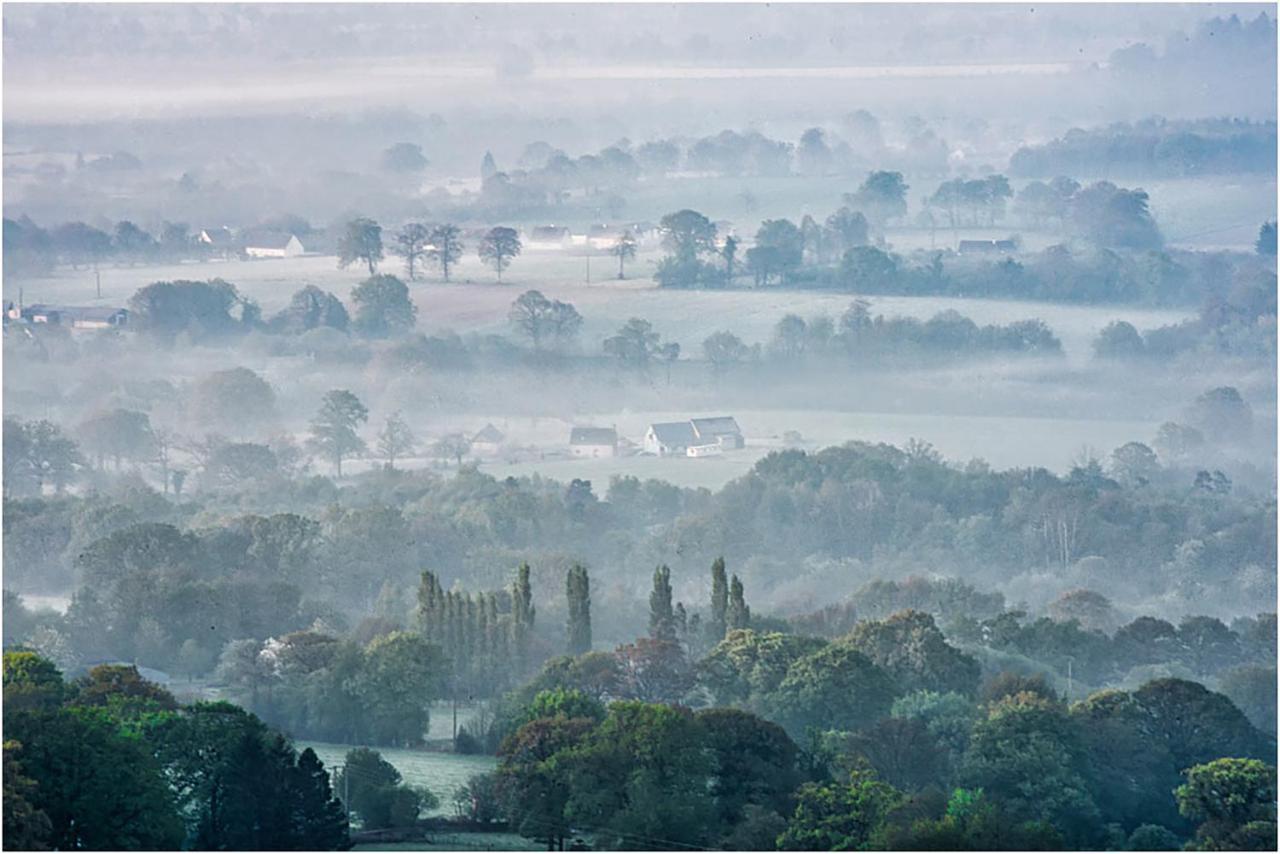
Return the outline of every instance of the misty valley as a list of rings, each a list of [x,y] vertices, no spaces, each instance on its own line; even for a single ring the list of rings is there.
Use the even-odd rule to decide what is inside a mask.
[[[1276,28],[1274,10],[1244,5],[957,5],[81,5],[6,5],[3,211],[3,848],[11,850],[1275,850],[1277,729]]]

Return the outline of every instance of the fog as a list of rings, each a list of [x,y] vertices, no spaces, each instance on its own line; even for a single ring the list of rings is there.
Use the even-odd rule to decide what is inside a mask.
[[[862,733],[871,724],[786,707],[777,684],[731,696],[715,680],[740,643],[849,644],[909,608],[973,667],[974,682],[954,689],[989,704],[1014,673],[1066,702],[1176,676],[1224,693],[1274,747],[1274,640],[1276,581],[1276,25],[1273,8],[1246,4],[854,5],[317,5],[19,4],[4,7],[4,644],[50,659],[70,678],[106,661],[151,669],[183,700],[230,698],[332,761],[340,743],[466,751],[428,715],[431,702],[467,697],[476,751],[496,752],[540,689],[583,689],[593,652],[633,674],[637,637],[666,645],[688,679],[676,690],[611,687],[595,697],[748,709],[800,737]],[[387,679],[437,686],[415,706],[377,688],[327,717],[316,700],[396,643],[425,645],[402,658],[439,671]],[[1090,819],[1044,818],[1061,836],[1023,847],[1115,847],[1088,828],[1160,825],[1189,840],[1195,825],[1141,810],[1118,817],[1099,793]],[[701,829],[686,844],[747,848],[797,832],[789,800],[754,837]],[[360,705],[400,709],[395,726],[364,722]],[[288,663],[302,644],[327,645],[323,665]],[[897,692],[953,690],[893,673]],[[830,756],[829,776],[858,766],[846,744]],[[542,841],[504,804],[513,834]],[[601,848],[637,841],[593,828]],[[943,776],[929,783],[948,791],[971,778]],[[1145,639],[1158,620],[1175,643]],[[49,844],[113,848],[64,836]]]

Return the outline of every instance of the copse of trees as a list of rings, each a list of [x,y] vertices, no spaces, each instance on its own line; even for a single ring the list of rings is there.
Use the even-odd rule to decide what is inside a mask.
[[[287,740],[252,715],[227,703],[199,703],[182,708],[166,690],[142,680],[133,667],[95,668],[86,678],[68,685],[54,666],[31,652],[6,650],[4,655],[6,843],[26,847],[113,849],[166,848],[289,850],[344,850],[350,846],[345,810],[331,790],[327,773],[310,748],[298,754]]]

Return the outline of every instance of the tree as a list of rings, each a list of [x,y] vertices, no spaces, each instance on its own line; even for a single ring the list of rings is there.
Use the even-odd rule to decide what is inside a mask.
[[[732,287],[735,275],[735,266],[739,244],[737,238],[732,235],[727,235],[724,240],[720,251],[720,255],[725,264],[725,282],[727,286]]]
[[[347,753],[343,765],[335,780],[336,790],[348,797],[347,807],[359,815],[363,829],[368,830],[408,826],[416,821],[424,804],[423,792],[404,785],[400,773],[375,750],[367,748],[354,748]]]
[[[628,260],[635,258],[637,250],[637,242],[630,230],[625,230],[609,250],[610,254],[618,258],[619,265],[618,280],[624,279],[624,263]]]
[[[539,291],[529,290],[513,301],[508,317],[511,324],[529,338],[536,353],[541,350],[545,340],[551,339],[562,345],[570,341],[578,334],[582,324],[582,317],[571,304],[557,300],[549,300]]]
[[[1252,430],[1253,411],[1235,387],[1215,387],[1196,398],[1189,410],[1189,420],[1207,434],[1217,437],[1221,441],[1241,441],[1248,438]]]
[[[908,609],[890,616],[886,621],[861,621],[848,636],[845,641],[886,671],[904,691],[926,690],[940,693],[955,692],[970,697],[976,692],[980,675],[980,666],[976,660],[947,643],[931,614]]]
[[[663,245],[679,262],[686,263],[696,260],[699,255],[713,253],[715,249],[716,229],[709,219],[700,213],[688,209],[665,215],[660,222]]]
[[[330,776],[312,749],[308,746],[298,756],[289,789],[292,802],[290,834],[299,850],[346,850],[350,845],[348,823],[343,804],[334,794],[330,785]]]
[[[712,366],[713,372],[717,377],[722,376],[732,367],[740,364],[750,358],[753,350],[734,334],[728,331],[719,331],[707,337],[702,343],[704,357]]]
[[[384,258],[384,253],[381,226],[372,219],[361,217],[348,222],[338,242],[339,268],[344,269],[360,260],[367,265],[370,277],[375,276],[377,264]]]
[[[910,188],[904,183],[902,173],[885,171],[870,172],[867,178],[855,193],[846,195],[844,199],[846,205],[854,210],[861,211],[867,219],[878,227],[883,228],[890,220],[904,216],[907,212],[906,191]]]
[[[432,447],[433,454],[438,458],[455,460],[457,465],[461,467],[463,457],[471,451],[471,441],[462,433],[453,433],[445,436],[438,440]]]
[[[841,256],[850,249],[868,244],[868,224],[864,215],[844,205],[826,219],[825,228],[832,238],[830,242],[836,250],[836,254]]]
[[[430,232],[426,226],[420,223],[412,222],[406,224],[395,234],[396,252],[405,260],[407,274],[410,281],[416,280],[416,271],[418,263],[430,253]]]
[[[122,460],[140,461],[149,457],[152,445],[150,420],[146,413],[122,409],[115,409],[92,416],[80,426],[79,431],[84,447],[97,459],[98,467],[102,468],[106,458],[111,458],[118,470]]]
[[[503,270],[507,267],[512,259],[521,253],[522,245],[518,235],[514,229],[507,227],[494,227],[482,238],[477,250],[480,259],[494,268],[500,283]]]
[[[381,159],[382,168],[388,171],[398,173],[415,173],[423,171],[428,166],[428,161],[419,145],[406,142],[401,142],[393,145],[383,152]]]
[[[567,654],[578,655],[590,652],[592,644],[590,605],[590,583],[588,573],[585,567],[575,563],[569,570],[566,579],[566,594],[568,605],[567,630]]]
[[[259,374],[247,368],[238,367],[207,374],[196,381],[188,399],[187,421],[209,432],[239,437],[251,435],[270,426],[276,419],[276,397],[273,389]]]
[[[521,563],[517,569],[510,591],[512,604],[511,621],[513,636],[513,645],[517,655],[518,672],[522,672],[528,664],[528,646],[536,616],[536,609],[533,602],[530,577],[530,566],[526,563]]]
[[[378,451],[386,460],[387,468],[394,469],[396,459],[407,455],[412,452],[416,441],[414,434],[399,412],[395,412],[388,416],[382,430],[378,435],[377,442]]]
[[[370,338],[382,338],[412,330],[416,321],[417,309],[410,298],[408,288],[402,280],[390,275],[375,275],[353,288],[351,300],[355,310],[354,328]]]
[[[171,342],[178,334],[187,333],[195,342],[223,337],[255,327],[257,319],[257,307],[240,295],[234,286],[219,278],[202,282],[181,280],[169,282],[156,282],[140,289],[129,299],[130,325],[165,342]]]
[[[299,334],[316,328],[327,327],[346,332],[350,322],[348,313],[340,298],[313,285],[308,285],[294,294],[288,306],[273,317],[269,325],[272,329],[289,334]]]
[[[1100,246],[1134,249],[1159,249],[1163,240],[1148,207],[1149,195],[1140,189],[1124,189],[1104,180],[1078,191],[1071,199],[1069,206],[1068,230],[1074,235],[1087,239]]]
[[[1088,787],[1085,755],[1061,704],[1026,693],[1006,698],[993,707],[988,718],[975,726],[960,772],[962,786],[982,789],[987,795],[1004,804],[1018,820],[1051,822],[1069,841],[1086,845],[1099,831],[1099,812]]]
[[[639,318],[630,318],[617,334],[603,341],[603,348],[605,353],[616,358],[622,367],[633,369],[640,373],[647,373],[649,364],[660,351],[660,335],[653,331],[649,322]]]
[[[17,741],[8,740],[3,743],[3,831],[7,850],[48,850],[47,840],[51,832],[51,824],[47,813],[33,806],[32,802],[38,795],[36,782],[24,774],[20,758],[23,746]]]
[[[1262,223],[1255,245],[1256,250],[1259,255],[1266,257],[1277,257],[1277,225],[1276,221]]]
[[[755,246],[747,252],[747,264],[756,274],[757,284],[768,285],[771,278],[776,277],[785,283],[802,261],[804,243],[801,231],[789,219],[776,220],[765,220],[757,231]]]
[[[805,783],[796,793],[796,807],[784,833],[777,840],[780,850],[821,851],[861,850],[870,847],[873,833],[879,828],[894,807],[902,801],[902,794],[870,772],[858,771],[852,774],[849,782],[821,785],[813,782]]]
[[[368,410],[351,391],[336,389],[325,394],[320,408],[311,424],[312,441],[317,450],[334,461],[338,478],[342,473],[341,467],[343,458],[366,449],[365,444],[355,430],[368,420]]]
[[[794,662],[786,671],[786,676],[766,700],[767,705],[792,734],[804,733],[808,728],[854,730],[870,724],[888,713],[897,690],[892,678],[859,651],[844,643],[833,643]]]
[[[1187,781],[1174,792],[1181,813],[1189,819],[1201,822],[1196,832],[1197,847],[1201,850],[1242,850],[1273,851],[1276,846],[1276,769],[1256,759],[1222,758],[1189,769],[1186,773]]]
[[[672,595],[672,589],[670,583],[670,569],[664,565],[655,569],[653,577],[653,587],[649,599],[649,637],[659,641],[674,641],[676,637]]]
[[[750,624],[750,610],[745,602],[743,585],[735,573],[730,581],[728,602],[725,614],[725,622],[727,631],[739,630],[748,628]]]
[[[141,260],[155,248],[155,240],[151,235],[130,221],[122,221],[116,224],[113,241],[117,254],[133,263]]]
[[[413,747],[421,743],[428,729],[430,705],[444,695],[447,666],[443,650],[417,634],[398,631],[373,639],[364,651],[363,662],[357,678],[357,692],[366,707],[368,733],[377,743]]]
[[[705,746],[712,758],[710,791],[714,800],[721,834],[729,834],[750,818],[752,806],[776,816],[790,813],[792,793],[803,779],[797,765],[800,750],[781,727],[747,712],[728,708],[711,708],[698,711],[694,716],[703,729]]]
[[[455,225],[446,223],[433,227],[428,237],[429,245],[428,256],[440,267],[443,280],[448,283],[451,268],[462,259],[463,247],[460,238],[460,229]]]
[[[718,557],[713,563],[711,569],[711,583],[710,620],[708,624],[708,632],[712,643],[718,644],[724,639],[728,631],[728,587],[724,557]]]
[[[1140,333],[1129,323],[1117,320],[1107,325],[1099,334],[1093,345],[1095,354],[1098,358],[1109,359],[1129,359],[1141,357],[1146,354],[1146,345]]]
[[[840,281],[845,288],[865,293],[872,293],[885,290],[895,282],[898,274],[898,265],[893,257],[879,249],[869,246],[858,246],[847,251],[842,258],[839,273]]]
[[[1160,465],[1155,453],[1151,448],[1141,442],[1130,442],[1119,447],[1112,452],[1111,472],[1121,483],[1132,488],[1147,485],[1160,472]]]
[[[107,850],[178,849],[183,842],[183,830],[171,791],[153,755],[139,738],[127,736],[109,713],[101,709],[64,708],[46,712],[13,714],[6,708],[5,736],[22,744],[22,769],[34,784],[30,805],[49,819],[48,845],[55,850]]]

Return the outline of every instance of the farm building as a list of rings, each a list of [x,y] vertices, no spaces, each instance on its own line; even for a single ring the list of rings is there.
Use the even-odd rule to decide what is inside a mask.
[[[31,323],[39,323],[64,326],[74,329],[104,329],[119,328],[127,325],[129,313],[127,309],[104,306],[90,306],[84,307],[35,304],[19,309],[21,318]]]
[[[472,437],[471,442],[473,451],[477,453],[497,453],[507,437],[492,424],[488,423]]]
[[[251,258],[287,258],[300,256],[305,253],[305,248],[299,239],[294,235],[281,232],[258,232],[247,235],[244,240],[244,254]]]
[[[570,241],[570,233],[568,227],[552,225],[543,225],[532,228],[525,237],[523,247],[528,250],[562,250],[568,248]]]
[[[594,249],[605,250],[612,249],[618,242],[627,229],[622,227],[603,224],[595,224],[590,227],[587,236],[587,243]]]
[[[702,458],[723,455],[724,449],[721,445],[717,443],[711,444],[693,445],[686,448],[686,455],[691,458]]]
[[[731,415],[706,418],[695,418],[690,421],[699,444],[704,445],[714,444],[724,449],[741,449],[745,444],[739,425]]]
[[[1015,240],[960,240],[958,252],[963,255],[980,255],[1011,254],[1016,252],[1017,246]]]
[[[573,427],[570,434],[570,452],[575,457],[585,457],[589,458],[612,457],[616,455],[618,442],[617,431],[613,428],[583,427]]]
[[[650,424],[644,438],[644,448],[646,452],[661,456],[676,456],[685,455],[689,446],[699,444],[691,422],[683,421]]]

